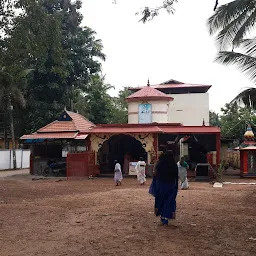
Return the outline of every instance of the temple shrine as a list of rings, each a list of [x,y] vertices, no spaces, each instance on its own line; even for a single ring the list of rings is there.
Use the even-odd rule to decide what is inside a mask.
[[[244,139],[243,143],[239,146],[240,156],[240,173],[241,177],[251,177],[255,178],[256,176],[256,145],[255,141],[254,134],[250,125],[248,125],[247,130],[244,135]]]
[[[209,126],[209,96],[207,92],[211,86],[207,85],[187,84],[174,80],[170,80],[163,83],[151,86],[148,80],[147,86],[129,88],[132,93],[126,100],[128,104],[128,124],[109,124],[95,125],[79,114],[64,110],[56,120],[32,134],[22,136],[23,143],[31,145],[31,173],[36,173],[40,165],[46,165],[49,159],[58,159],[63,162],[67,161],[67,171],[69,176],[81,176],[101,174],[113,174],[114,160],[118,160],[122,167],[123,173],[128,175],[136,162],[142,156],[147,163],[147,170],[149,174],[158,156],[165,150],[173,150],[177,162],[182,155],[184,156],[189,165],[191,171],[195,170],[197,165],[210,163],[213,167],[220,163],[220,128]],[[208,171],[201,175],[210,175]]]

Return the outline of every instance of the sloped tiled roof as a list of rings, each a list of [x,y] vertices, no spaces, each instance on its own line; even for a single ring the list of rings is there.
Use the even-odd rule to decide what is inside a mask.
[[[81,132],[85,132],[90,129],[90,128],[95,126],[95,124],[94,124],[83,116],[77,113],[72,112],[68,111],[66,111],[68,115],[72,118],[74,124],[78,131],[79,130]]]
[[[59,117],[58,119],[41,128],[36,132],[32,134],[22,136],[21,139],[76,139],[77,135],[80,133],[85,133],[89,132],[92,127],[95,127],[95,125],[80,114],[65,110]]]
[[[172,89],[176,90],[183,89],[201,90],[203,92],[207,92],[211,87],[211,85],[199,84],[184,83],[173,79],[171,79],[169,80],[159,84],[151,85],[152,88],[158,89],[163,91],[165,89]],[[137,91],[143,88],[144,87],[138,86],[136,87],[128,87],[129,90],[133,91]]]
[[[37,131],[38,133],[53,132],[63,132],[78,131],[73,122],[74,121],[58,121],[56,120],[51,123],[41,128]]]
[[[127,101],[134,101],[143,99],[154,100],[158,100],[162,99],[169,100],[173,100],[173,98],[164,93],[157,90],[152,87],[148,86],[144,87],[138,91],[134,93],[126,98]]]
[[[70,117],[69,121],[62,121],[56,120],[49,124],[41,128],[37,131],[38,133],[55,132],[68,132],[72,131],[87,132],[91,127],[96,126],[91,122],[86,119],[86,118],[81,115],[80,114],[68,111],[65,111],[68,116]]]

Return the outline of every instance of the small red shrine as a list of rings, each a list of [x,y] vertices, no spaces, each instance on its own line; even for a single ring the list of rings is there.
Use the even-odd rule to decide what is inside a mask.
[[[247,130],[244,135],[244,140],[242,144],[241,144],[239,148],[240,152],[240,168],[241,172],[240,173],[241,177],[256,177],[256,145],[254,137],[254,134],[250,125],[248,125]]]

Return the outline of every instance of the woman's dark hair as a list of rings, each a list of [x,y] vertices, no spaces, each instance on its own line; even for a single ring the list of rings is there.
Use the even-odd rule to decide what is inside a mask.
[[[140,156],[139,161],[144,161],[143,157],[141,157]]]
[[[163,155],[162,153],[161,157],[160,157],[156,166],[156,178],[162,181],[167,182],[174,182],[177,180],[178,176],[178,170],[177,165],[174,158],[172,151],[168,150],[170,151],[166,151]]]

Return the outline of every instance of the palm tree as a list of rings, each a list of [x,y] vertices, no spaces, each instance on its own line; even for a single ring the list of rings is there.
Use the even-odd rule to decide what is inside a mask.
[[[246,37],[252,30],[256,28],[256,0],[235,0],[229,3],[219,6],[214,14],[209,18],[207,22],[210,34],[217,34],[216,40],[219,52],[215,60],[216,62],[227,65],[236,65],[244,74],[256,84],[256,38],[248,39]],[[233,50],[236,48],[240,49],[236,51]]]
[[[245,38],[247,34],[253,30],[256,26],[256,0],[234,0],[229,3],[222,5],[217,8],[215,13],[208,19],[207,23],[209,30],[210,34],[217,34],[216,42],[219,47],[220,51],[225,50],[239,46],[241,42],[241,40]]]
[[[220,51],[217,55],[215,61],[222,64],[227,65],[233,65],[237,66],[239,70],[241,70],[255,85],[256,83],[256,38],[252,38],[254,39],[249,39],[241,40],[240,43],[240,52],[230,51]]]
[[[7,136],[6,126],[7,117],[9,117],[10,127],[11,136],[12,140],[13,164],[13,168],[15,169],[17,168],[16,163],[16,153],[15,146],[16,148],[15,137],[13,118],[13,113],[12,115],[13,108],[13,104],[14,104],[20,107],[24,107],[25,105],[25,100],[21,90],[17,85],[17,81],[21,81],[19,80],[30,71],[25,71],[18,74],[14,77],[5,67],[1,67],[0,70],[0,106],[2,109],[4,113],[5,131],[5,142],[6,144]]]

